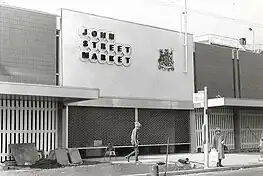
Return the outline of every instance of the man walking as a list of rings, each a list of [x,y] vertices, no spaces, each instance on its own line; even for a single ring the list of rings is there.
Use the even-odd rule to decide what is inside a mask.
[[[222,162],[221,164],[222,160],[223,159],[225,158],[224,151],[224,139],[221,133],[221,129],[219,128],[217,128],[215,132],[217,133],[213,136],[212,141],[212,148],[216,149],[218,153],[218,160],[217,167],[223,167]]]
[[[130,157],[135,154],[135,162],[138,162],[139,148],[139,135],[138,133],[140,132],[138,132],[141,126],[142,125],[138,122],[135,122],[135,127],[132,132],[131,137],[131,143],[133,147],[134,151],[130,153],[130,154],[125,157],[128,161],[129,162]]]
[[[259,160],[262,161],[263,161],[263,133],[262,131],[259,143],[260,155],[260,156]]]

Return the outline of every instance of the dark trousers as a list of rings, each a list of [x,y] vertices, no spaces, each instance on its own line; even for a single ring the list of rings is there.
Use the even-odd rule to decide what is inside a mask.
[[[126,156],[128,159],[135,154],[135,161],[138,161],[139,150],[139,146],[135,146],[133,147],[134,151],[133,150],[130,154]]]

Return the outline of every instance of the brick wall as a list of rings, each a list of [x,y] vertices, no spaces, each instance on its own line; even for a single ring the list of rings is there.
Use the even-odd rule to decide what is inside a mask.
[[[56,16],[45,14],[8,7],[0,6],[0,81],[24,83],[41,84],[45,84],[52,85],[56,84],[56,42],[55,44],[56,36]]]
[[[242,98],[257,99],[262,99],[263,97],[263,80],[262,82],[263,74],[263,55],[261,54],[257,54],[249,52],[239,52],[239,58],[240,78],[240,93]]]
[[[215,98],[218,94],[222,97],[227,97],[231,98],[234,97],[234,77],[233,68],[232,49],[224,47],[221,47],[204,44],[196,43],[195,46],[196,47],[195,52],[195,87],[196,91],[203,90],[204,86],[208,86],[208,98]]]

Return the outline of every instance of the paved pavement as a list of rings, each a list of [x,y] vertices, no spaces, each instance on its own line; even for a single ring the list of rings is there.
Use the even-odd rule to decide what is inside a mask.
[[[154,163],[158,161],[165,161],[165,155],[155,155],[151,156],[140,156],[139,158],[142,163],[138,165],[134,164],[132,160],[130,164],[122,157],[114,159],[111,165],[108,163],[96,165],[91,165],[87,166],[87,165],[76,167],[69,167],[56,169],[46,170],[34,170],[12,171],[0,171],[0,176],[118,176],[140,174],[149,173],[149,167]],[[258,159],[258,154],[253,154],[227,154],[225,159],[223,163],[226,167],[241,165],[250,165],[259,164]],[[179,159],[179,158],[183,158],[188,157],[192,161],[203,163],[203,154],[176,154],[178,155],[172,154],[174,155],[169,155],[169,163],[173,163]],[[91,160],[101,161],[104,159],[93,159]]]
[[[226,158],[222,161],[223,165],[228,166],[244,165],[248,165],[259,164],[258,157],[259,159],[259,154],[257,153],[242,153],[240,154],[226,154]],[[197,154],[175,154],[169,155],[168,160],[170,162],[174,162],[181,158],[188,158],[192,161],[200,163],[204,163],[204,155],[199,153]],[[156,163],[156,161],[165,161],[165,155],[154,155],[150,156],[140,156],[139,158],[142,163]],[[117,158],[115,162],[113,158],[113,163],[127,163],[127,162],[123,157],[121,158]],[[103,160],[104,159],[100,159],[102,162]],[[133,162],[132,159],[131,162]],[[98,160],[98,159],[94,159],[97,160]]]

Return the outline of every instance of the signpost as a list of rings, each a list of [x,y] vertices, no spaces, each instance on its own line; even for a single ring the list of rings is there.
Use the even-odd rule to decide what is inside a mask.
[[[207,87],[204,87],[204,116],[203,133],[204,153],[204,166],[205,168],[209,168],[209,132],[208,128],[209,130],[208,121],[208,104],[207,91]]]
[[[205,86],[203,91],[198,91],[198,93],[194,93],[193,100],[193,101],[195,104],[199,104],[204,107],[204,122],[202,126],[202,140],[203,144],[204,158],[204,166],[205,168],[209,168],[209,138],[208,115],[208,105],[207,90],[207,86],[206,88]]]

